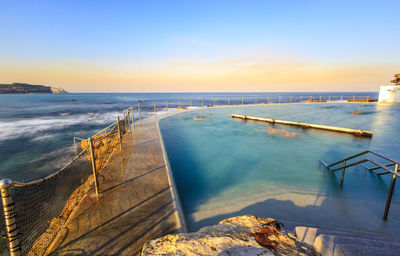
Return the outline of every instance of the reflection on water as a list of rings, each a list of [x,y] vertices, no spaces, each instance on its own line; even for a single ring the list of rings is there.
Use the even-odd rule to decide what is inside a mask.
[[[320,158],[329,163],[366,149],[372,149],[396,159],[400,152],[400,137],[397,133],[400,129],[400,105],[382,106],[375,104],[307,104],[295,105],[223,108],[202,110],[202,115],[214,115],[208,122],[197,122],[192,119],[200,113],[196,111],[181,114],[159,121],[169,159],[185,214],[191,230],[195,230],[204,225],[212,224],[225,217],[248,213],[323,226],[340,226],[396,232],[400,229],[400,217],[399,186],[397,186],[391,208],[389,221],[391,225],[384,226],[381,220],[389,184],[390,176],[375,176],[361,166],[347,170],[343,188],[339,188],[340,174],[327,172],[319,166]],[[283,127],[275,126],[274,129],[284,129],[284,133],[294,133],[296,137],[277,136],[277,132],[266,132],[269,126],[267,123],[247,122],[231,118],[231,114],[237,114],[292,121],[311,123],[374,131],[372,139],[336,133],[304,129],[287,126]],[[351,115],[352,112],[361,110],[369,114]]]

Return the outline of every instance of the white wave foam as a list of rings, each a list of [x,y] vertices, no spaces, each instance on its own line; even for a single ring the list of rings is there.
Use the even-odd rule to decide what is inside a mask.
[[[0,121],[0,141],[5,140],[11,139],[15,139],[26,136],[33,137],[37,137],[36,140],[43,140],[50,137],[52,136],[47,134],[41,136],[41,133],[49,133],[51,130],[68,129],[68,127],[79,124],[88,123],[104,124],[105,125],[114,121],[116,118],[116,116],[121,113],[113,111],[100,114],[91,115],[87,114],[52,117],[44,117],[36,118],[22,119],[15,121]]]

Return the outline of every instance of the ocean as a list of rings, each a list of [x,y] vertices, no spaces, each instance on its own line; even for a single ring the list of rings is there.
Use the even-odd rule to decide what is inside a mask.
[[[70,161],[74,154],[73,137],[87,138],[116,120],[118,115],[122,118],[122,111],[131,106],[136,106],[140,102],[141,106],[142,118],[153,114],[155,102],[158,111],[165,111],[167,101],[169,110],[180,106],[202,106],[213,105],[215,100],[216,105],[227,104],[241,104],[242,99],[245,105],[266,101],[267,97],[277,100],[280,95],[283,103],[288,101],[290,96],[302,97],[306,98],[311,96],[316,100],[320,95],[324,98],[331,96],[350,98],[354,95],[373,98],[377,98],[378,94],[369,92],[361,93],[340,92],[330,93],[297,93],[100,93],[40,94],[0,95],[0,178],[8,178],[15,181],[25,182],[44,177],[56,171]],[[139,117],[136,112],[135,118]]]

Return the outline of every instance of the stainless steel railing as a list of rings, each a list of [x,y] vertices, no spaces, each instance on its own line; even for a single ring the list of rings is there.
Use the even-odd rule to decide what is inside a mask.
[[[384,169],[384,171],[376,173],[377,175],[392,174],[392,178],[390,186],[387,197],[383,218],[383,220],[387,220],[389,210],[397,177],[400,177],[399,170],[399,166],[400,162],[392,159],[382,154],[370,150],[366,150],[359,153],[350,156],[340,160],[331,164],[328,164],[321,160],[320,161],[325,168],[331,172],[335,172],[341,170],[342,172],[340,186],[343,186],[344,177],[346,169],[353,166],[360,165],[372,172],[379,169]],[[366,154],[371,154],[378,157],[380,159],[384,159],[390,163],[383,164],[374,159],[369,158],[365,158],[351,163],[348,163],[349,160],[355,159]],[[375,166],[370,168],[363,164],[368,162]],[[392,170],[388,168],[394,166]],[[341,167],[337,165],[342,164]]]

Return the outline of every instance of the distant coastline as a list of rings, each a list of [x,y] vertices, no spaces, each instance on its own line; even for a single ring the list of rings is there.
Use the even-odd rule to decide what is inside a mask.
[[[18,94],[39,93],[69,93],[62,88],[59,88],[41,85],[35,85],[24,83],[13,83],[11,84],[0,84],[0,94]]]

